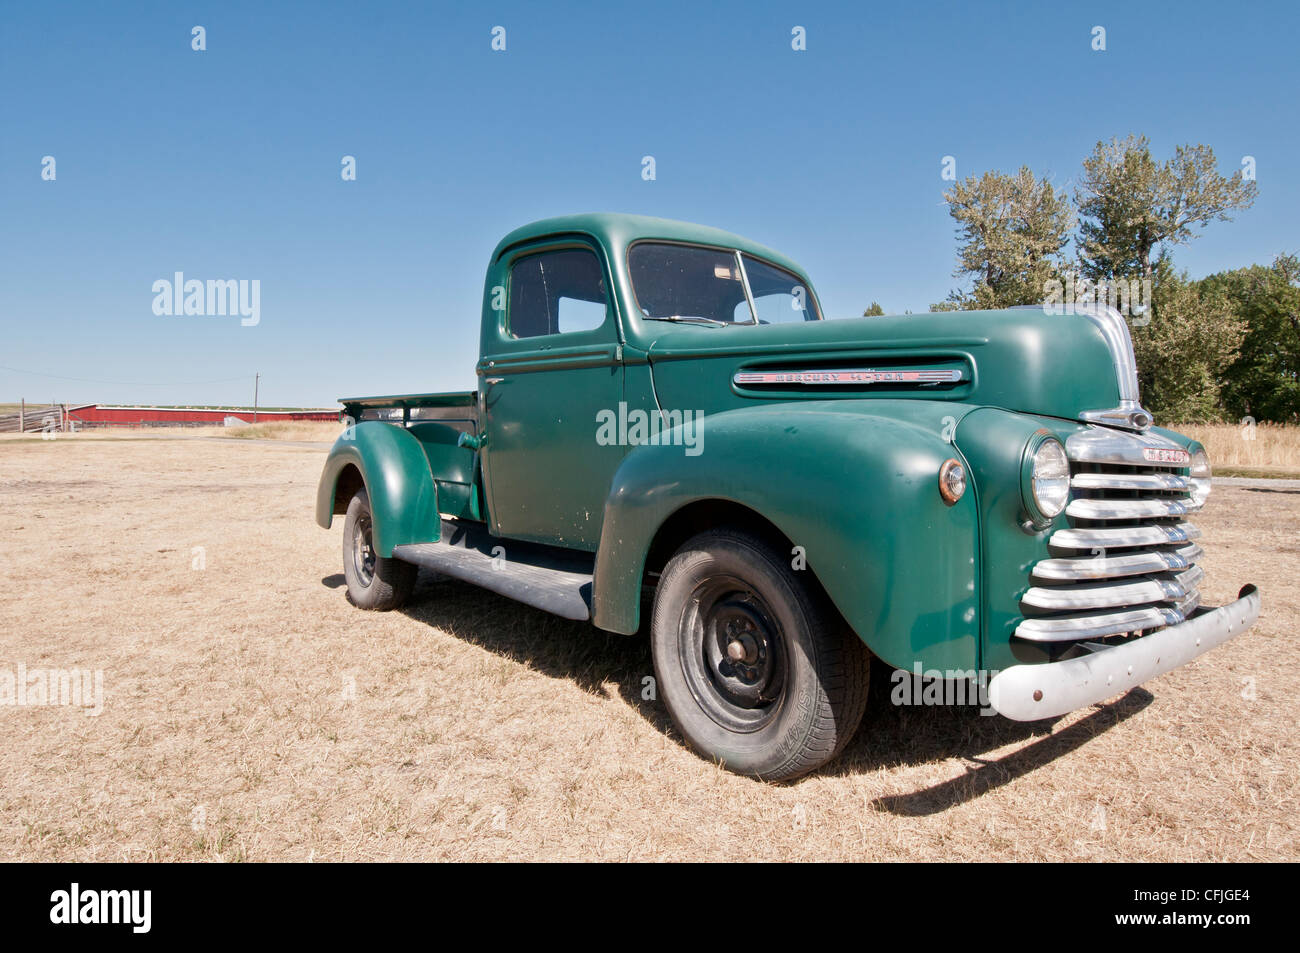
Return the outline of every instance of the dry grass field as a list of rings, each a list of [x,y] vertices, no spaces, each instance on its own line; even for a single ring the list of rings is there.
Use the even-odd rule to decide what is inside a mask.
[[[1208,599],[1223,602],[1250,580],[1264,589],[1265,611],[1252,632],[1124,697],[1048,724],[1022,725],[966,710],[891,707],[888,672],[878,669],[864,727],[841,760],[797,783],[770,785],[728,774],[682,747],[660,703],[642,698],[642,679],[652,672],[646,643],[568,623],[456,582],[423,578],[412,607],[398,614],[364,614],[347,604],[342,587],[339,526],[324,532],[311,519],[322,449],[286,441],[76,437],[0,440],[0,675],[18,668],[102,670],[103,707],[96,717],[69,706],[0,706],[0,860],[427,860],[568,859],[885,860],[1300,860],[1300,701],[1297,697],[1300,533],[1300,489],[1219,487],[1204,515]]]
[[[1300,478],[1300,426],[1264,423],[1254,425],[1220,424],[1188,424],[1176,425],[1171,428],[1194,437],[1204,444],[1216,473],[1247,476]]]

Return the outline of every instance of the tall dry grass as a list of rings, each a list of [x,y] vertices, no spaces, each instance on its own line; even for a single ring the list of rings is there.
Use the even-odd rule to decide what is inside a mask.
[[[319,442],[333,442],[342,432],[343,428],[340,423],[332,421],[292,421],[251,424],[246,426],[213,428],[212,436],[240,439],[268,439]]]
[[[1177,425],[1170,428],[1195,438],[1205,445],[1215,472],[1227,470],[1300,471],[1300,427],[1281,424],[1260,423],[1252,425],[1224,424],[1193,424]]]

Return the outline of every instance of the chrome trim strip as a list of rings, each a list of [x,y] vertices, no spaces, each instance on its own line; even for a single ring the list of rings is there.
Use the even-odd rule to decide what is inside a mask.
[[[785,384],[830,385],[896,383],[953,383],[963,379],[964,374],[961,369],[936,369],[908,368],[883,370],[868,368],[840,368],[836,369],[814,370],[785,369],[762,371],[743,371],[733,374],[733,383],[738,384]]]
[[[1201,613],[1190,620],[1128,642],[1061,662],[1017,665],[998,673],[989,684],[990,706],[1012,720],[1029,721],[1055,717],[1127,691],[1148,680],[1180,666],[1247,630],[1258,618],[1261,603],[1260,594],[1252,584],[1242,589],[1237,600],[1226,606]]]
[[[1181,522],[1177,524],[1157,524],[1135,527],[1074,529],[1070,528],[1058,530],[1049,538],[1049,546],[1065,549],[1098,549],[1183,543],[1202,536],[1200,529],[1191,523]]]

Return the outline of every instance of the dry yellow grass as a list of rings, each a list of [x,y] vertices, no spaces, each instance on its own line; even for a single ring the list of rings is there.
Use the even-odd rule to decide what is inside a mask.
[[[1222,470],[1300,471],[1300,426],[1265,423],[1251,425],[1219,424],[1190,424],[1176,425],[1171,428],[1200,440],[1205,445],[1215,472]]]
[[[296,441],[333,442],[339,435],[344,427],[336,421],[298,421],[294,422],[252,424],[242,427],[214,428],[213,436],[243,439],[270,439]]]
[[[74,439],[0,443],[0,666],[103,669],[105,701],[98,718],[66,707],[0,707],[0,860],[817,859],[1300,860],[1296,625],[1300,612],[1294,567],[1300,551],[1300,492],[1220,487],[1203,516],[1207,599],[1223,602],[1250,580],[1265,591],[1265,612],[1251,633],[1117,701],[1043,726],[1019,725],[969,710],[893,708],[886,671],[878,671],[864,728],[839,761],[800,781],[778,787],[731,775],[684,749],[659,702],[642,699],[642,679],[653,671],[645,642],[562,621],[459,583],[422,578],[412,607],[401,613],[363,614],[346,603],[341,586],[340,532],[317,529],[311,516],[321,450],[269,441]]]

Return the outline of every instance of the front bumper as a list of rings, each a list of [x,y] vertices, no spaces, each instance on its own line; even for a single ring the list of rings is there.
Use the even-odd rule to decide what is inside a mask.
[[[1012,720],[1029,721],[1055,717],[1125,692],[1154,677],[1178,667],[1246,630],[1258,618],[1261,602],[1257,588],[1249,584],[1242,589],[1237,600],[1220,608],[1206,610],[1181,623],[1120,645],[1100,648],[1082,657],[1051,663],[1015,665],[995,675],[988,685],[990,707]]]

